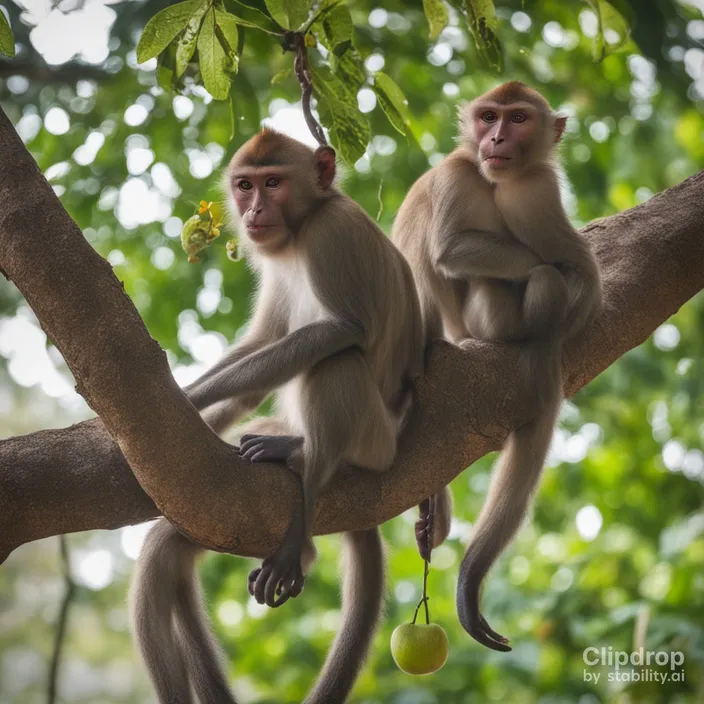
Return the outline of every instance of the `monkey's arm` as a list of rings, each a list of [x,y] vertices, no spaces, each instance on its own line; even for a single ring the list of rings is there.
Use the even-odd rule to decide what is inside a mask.
[[[469,229],[451,231],[440,224],[436,232],[437,238],[433,253],[433,262],[435,267],[451,278],[467,278],[471,276],[478,276],[511,280],[528,279],[531,269],[543,262],[532,250],[509,235]]]
[[[189,398],[199,410],[227,398],[270,392],[327,357],[353,346],[363,346],[364,336],[359,326],[328,319],[305,326],[231,364],[205,380],[189,392]]]
[[[432,192],[433,211],[430,238],[430,254],[435,268],[451,278],[465,279],[471,276],[479,276],[512,280],[527,279],[532,268],[544,262],[534,250],[511,235],[497,211],[493,201],[493,195],[474,168],[462,163],[453,162],[438,172],[430,187]]]
[[[568,301],[566,317],[561,327],[566,337],[570,337],[580,330],[599,308],[602,297],[602,286],[598,264],[587,240],[573,228],[566,215],[560,199],[559,186],[554,172],[549,167],[541,167],[525,177],[496,185],[496,203],[503,218],[515,237],[536,251],[546,263],[556,265],[563,276],[568,289]]]
[[[283,301],[278,301],[277,292],[271,288],[262,288],[259,292],[247,331],[238,342],[233,345],[217,363],[183,390],[192,402],[212,380],[237,363],[265,347],[284,335],[286,330],[286,308]],[[210,409],[206,421],[218,432],[244,414],[256,408],[266,396],[265,392],[234,399],[229,397],[215,408]],[[212,404],[208,403],[202,405],[195,404],[200,410]]]
[[[539,167],[525,177],[497,184],[495,191],[496,203],[502,217],[515,238],[538,254],[545,264],[567,264],[591,272],[596,272],[596,261],[585,238],[576,231],[569,221],[562,205],[557,179],[552,170],[546,166]]]

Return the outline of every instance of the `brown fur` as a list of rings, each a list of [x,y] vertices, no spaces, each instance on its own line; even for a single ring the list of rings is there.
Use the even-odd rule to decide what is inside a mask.
[[[275,393],[276,415],[256,420],[241,428],[237,434],[301,438],[285,458],[302,476],[302,497],[281,548],[250,576],[250,590],[260,602],[277,605],[275,586],[283,589],[281,598],[297,595],[314,552],[310,537],[318,493],[342,465],[351,464],[373,471],[386,471],[394,460],[397,438],[409,408],[412,378],[422,373],[424,343],[420,311],[410,268],[394,246],[358,205],[331,185],[330,152],[313,151],[287,137],[265,129],[234,156],[228,178],[234,178],[238,170],[262,167],[287,179],[288,207],[280,207],[281,195],[262,194],[261,212],[283,213],[286,229],[272,234],[278,244],[275,249],[252,240],[245,249],[260,282],[247,333],[219,363],[186,390],[198,409],[207,409],[218,428],[254,409],[268,394]],[[194,571],[194,556],[201,550],[184,539],[164,519],[150,535],[138,565],[132,600],[135,633],[162,704],[191,704],[191,688],[201,704],[234,704],[204,617]],[[377,529],[345,534],[345,576],[343,586],[343,623],[320,677],[306,700],[308,704],[342,703],[346,698],[363,663],[381,613],[384,591],[384,570],[381,540]],[[236,221],[251,215],[240,205],[232,210]]]
[[[460,110],[460,141],[454,152],[416,181],[399,211],[391,236],[412,266],[429,339],[441,335],[459,344],[469,338],[522,344],[524,380],[535,400],[536,419],[510,435],[495,469],[487,500],[477,521],[460,570],[457,601],[461,623],[476,640],[493,649],[510,650],[505,638],[491,629],[479,611],[479,589],[486,573],[521,525],[539,480],[562,399],[561,354],[563,340],[582,329],[601,302],[601,284],[596,261],[586,241],[571,226],[562,207],[554,164],[556,144],[564,127],[564,118],[554,115],[542,96],[514,80],[487,93]],[[528,102],[539,110],[527,132],[531,141],[521,146],[526,157],[515,170],[503,169],[500,181],[490,182],[479,163],[474,123],[485,105]]]

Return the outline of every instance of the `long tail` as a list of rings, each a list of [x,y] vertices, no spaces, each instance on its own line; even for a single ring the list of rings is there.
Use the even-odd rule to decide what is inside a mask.
[[[495,650],[511,650],[506,639],[491,629],[479,610],[480,586],[487,572],[521,526],[539,481],[548,451],[562,399],[562,387],[560,371],[560,356],[561,346],[557,340],[528,346],[524,359],[530,367],[528,371],[536,386],[534,397],[539,402],[538,413],[534,420],[515,431],[509,436],[494,470],[489,492],[474,529],[472,538],[461,564],[457,594],[457,605],[460,621],[467,632],[479,642]]]
[[[196,572],[196,559],[203,549],[187,540],[167,520],[163,519],[156,524],[147,537],[138,561],[130,592],[130,608],[132,616],[133,632],[161,704],[193,704],[192,689],[201,703],[236,704],[221,665],[222,659],[220,650],[208,627]]]
[[[342,592],[343,614],[342,624],[333,643],[320,676],[303,704],[341,704],[346,700],[364,661],[381,615],[385,590],[384,557],[380,534],[376,528],[364,531],[349,532],[344,534],[345,555],[344,576]]]

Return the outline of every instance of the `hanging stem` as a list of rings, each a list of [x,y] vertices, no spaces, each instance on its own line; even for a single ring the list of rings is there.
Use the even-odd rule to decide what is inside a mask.
[[[323,129],[312,114],[311,101],[313,87],[311,74],[308,61],[307,49],[305,43],[305,34],[301,32],[287,32],[284,38],[284,50],[294,52],[294,72],[301,87],[301,95],[302,107],[306,123],[313,136],[321,146],[328,146]]]
[[[424,605],[426,624],[430,624],[429,608],[428,605],[429,598],[427,594],[427,583],[429,571],[429,560],[424,560],[423,588],[422,597],[416,608],[413,619],[411,623],[415,624],[421,605]],[[432,549],[432,539],[434,527],[434,496],[429,499],[428,520],[427,553],[430,557]]]
[[[59,535],[61,563],[65,586],[65,593],[61,604],[56,628],[55,637],[48,679],[47,704],[55,704],[57,695],[58,674],[61,661],[69,610],[75,593],[76,586],[71,576],[67,541],[65,535]]]

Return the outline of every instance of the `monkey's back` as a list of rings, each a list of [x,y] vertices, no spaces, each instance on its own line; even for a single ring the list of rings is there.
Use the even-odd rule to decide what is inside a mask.
[[[321,238],[314,235],[307,245],[312,248],[325,246],[324,258],[337,268],[331,272],[334,285],[322,295],[324,299],[328,293],[333,308],[343,311],[349,319],[361,325],[367,334],[368,346],[362,352],[385,401],[393,406],[401,389],[407,385],[407,378],[422,374],[424,339],[420,308],[413,277],[407,262],[378,226],[358,204],[346,195],[339,193],[324,203],[310,219],[321,224],[321,230],[327,222],[327,235]],[[330,221],[335,223],[335,235],[330,235]],[[312,230],[316,230],[316,222],[311,222]]]
[[[409,263],[414,277],[421,308],[426,339],[429,340],[444,335],[454,338],[462,327],[461,302],[466,294],[466,283],[446,278],[437,271],[433,264],[433,243],[435,236],[433,217],[435,202],[433,194],[440,182],[453,179],[453,170],[465,168],[464,159],[454,151],[440,163],[429,170],[414,183],[399,209],[392,230],[392,240]]]

